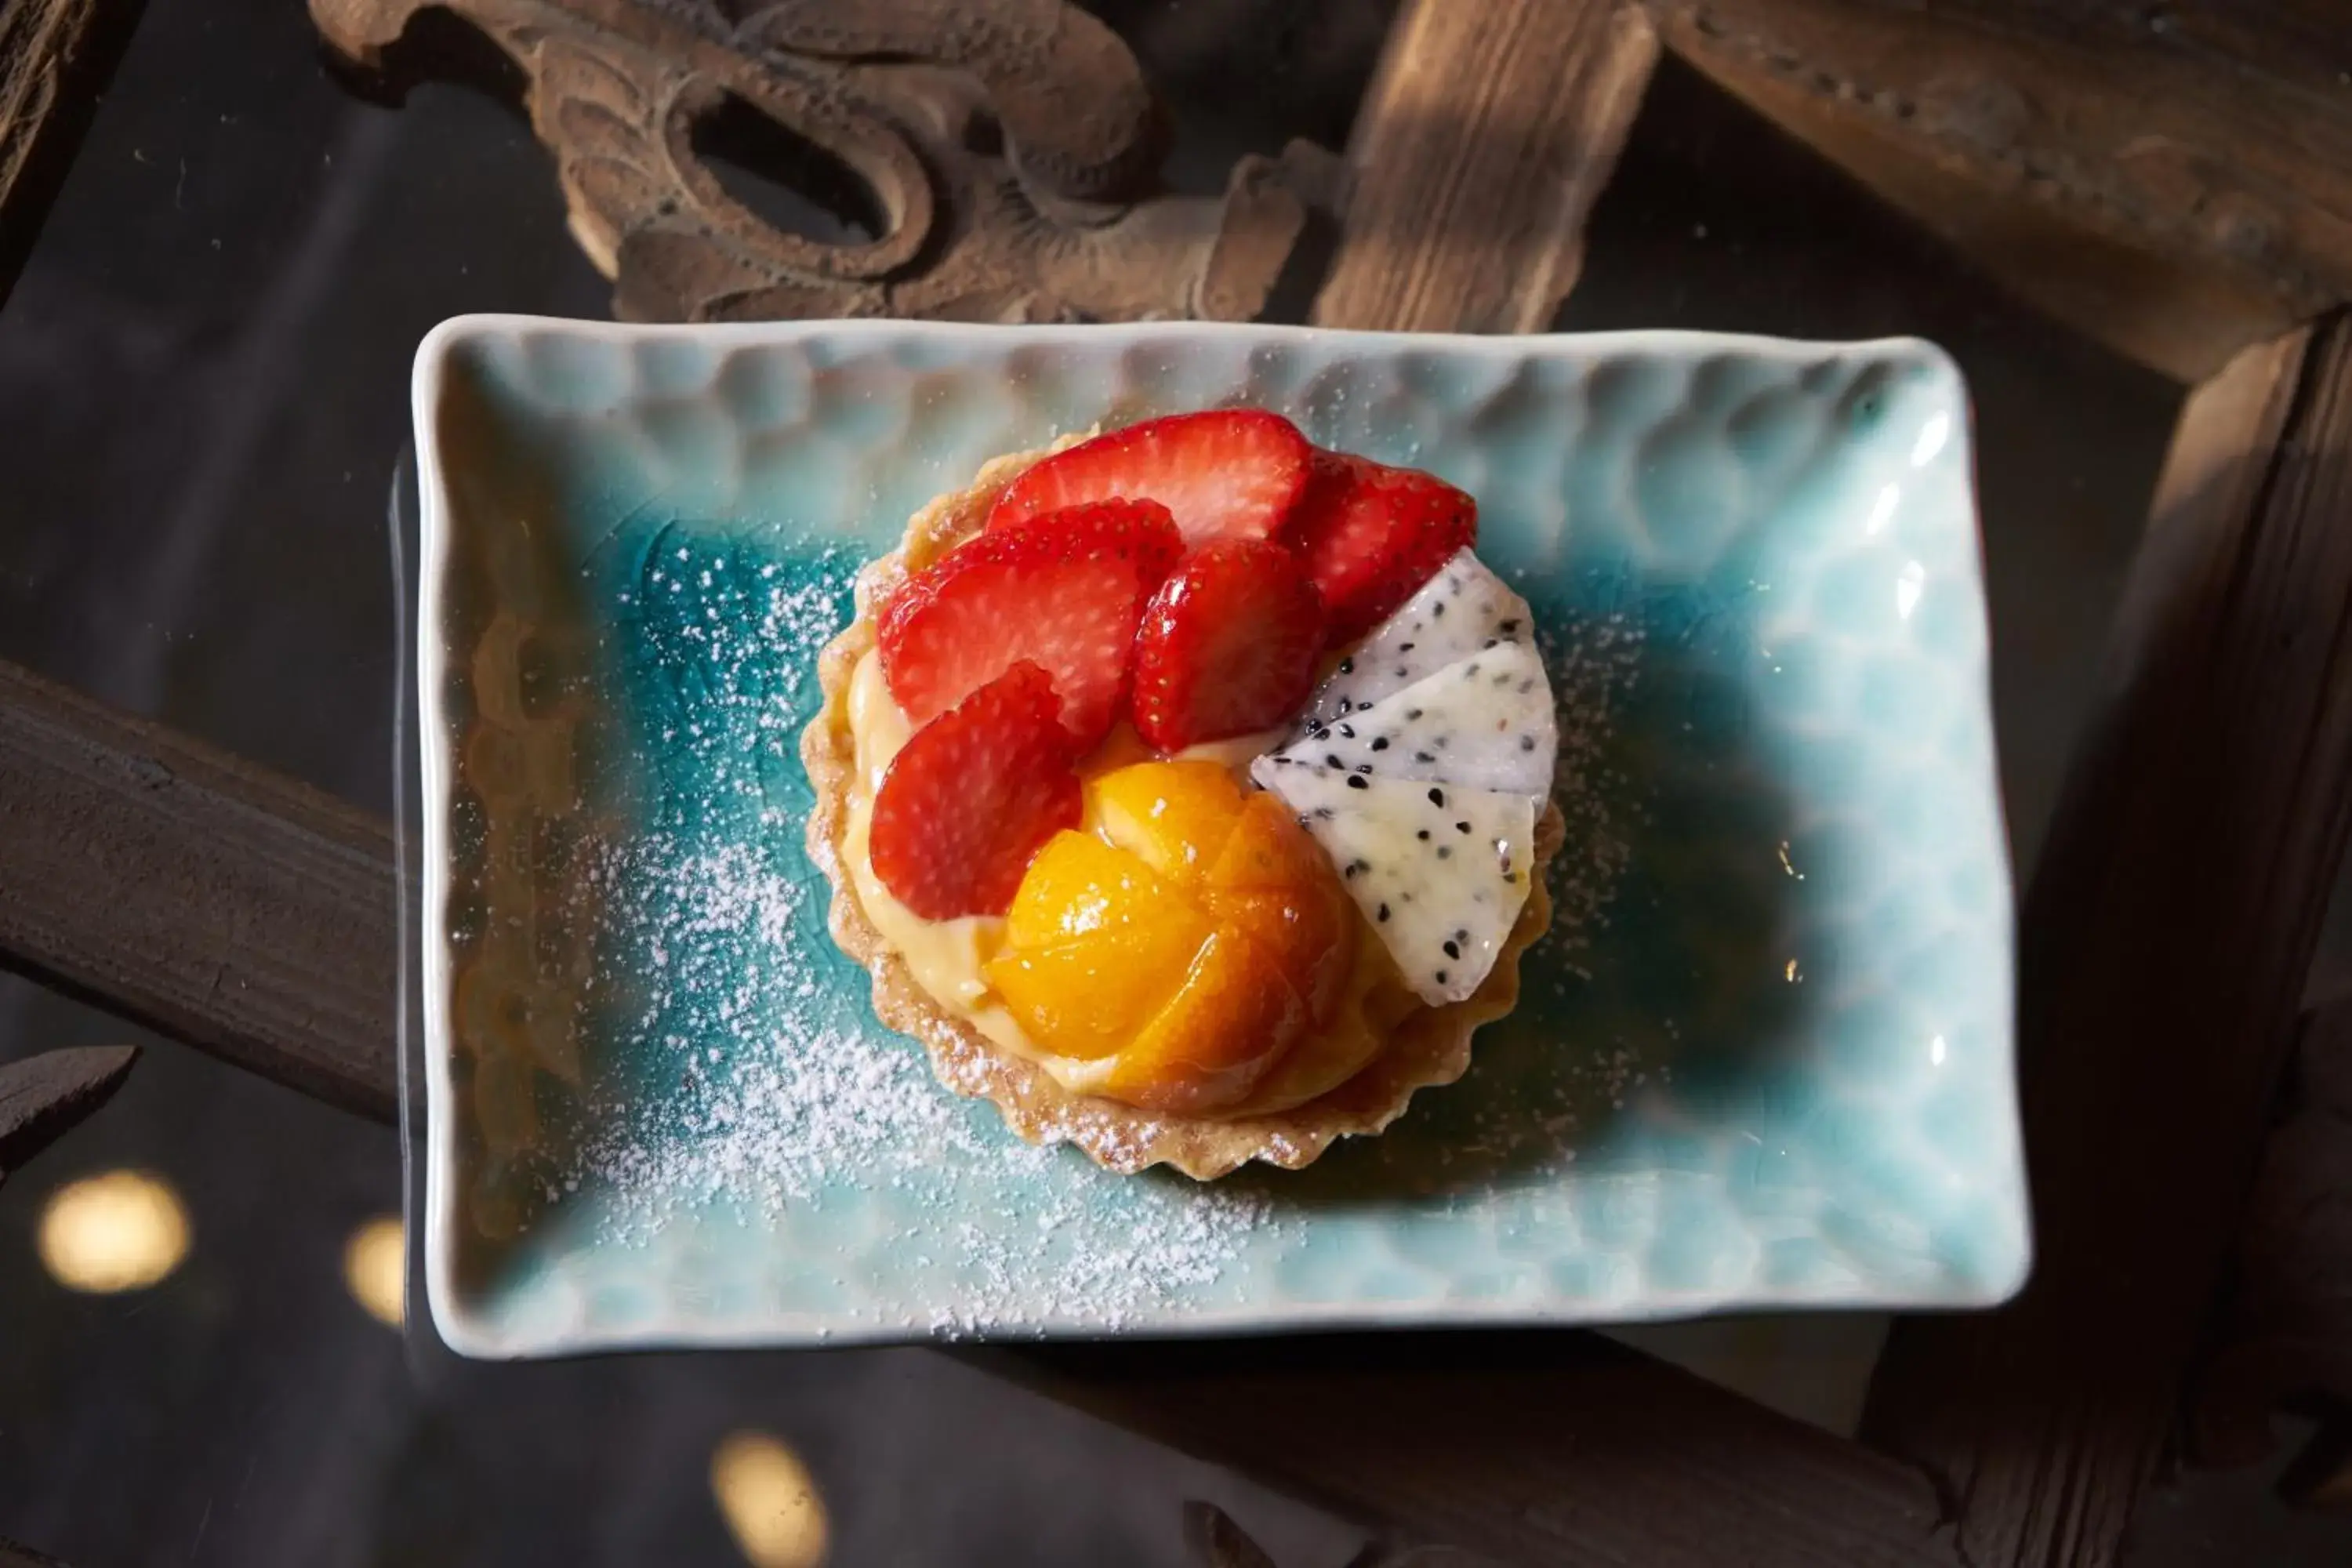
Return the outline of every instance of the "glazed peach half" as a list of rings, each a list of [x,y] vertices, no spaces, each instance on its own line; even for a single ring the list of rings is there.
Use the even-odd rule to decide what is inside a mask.
[[[1097,776],[1087,787],[1094,831],[1058,832],[1033,860],[1010,908],[1002,949],[983,968],[987,980],[1040,1051],[1089,1067],[1066,1073],[1073,1086],[1149,1109],[1186,1113],[1210,1112],[1240,1102],[1303,1037],[1331,1022],[1355,957],[1356,914],[1329,861],[1274,795],[1244,790],[1221,764],[1200,761],[1136,763]]]

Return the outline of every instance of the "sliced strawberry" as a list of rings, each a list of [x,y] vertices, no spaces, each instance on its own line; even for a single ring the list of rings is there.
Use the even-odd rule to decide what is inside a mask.
[[[1147,497],[1167,505],[1188,543],[1224,537],[1264,538],[1277,531],[1294,510],[1305,486],[1313,448],[1290,421],[1263,409],[1213,410],[1153,419],[1105,434],[1039,461],[1012,482],[995,501],[987,523],[992,530],[1076,503],[1112,497]]]
[[[893,896],[923,920],[1005,913],[1033,857],[1055,832],[1078,826],[1084,810],[1071,742],[1058,720],[1059,701],[1044,668],[1022,660],[915,732],[893,758],[874,799],[868,848],[876,874]]]
[[[1277,543],[1253,540],[1223,540],[1202,546],[1183,560],[1153,599],[1137,637],[1133,717],[1142,739],[1162,752],[1274,727],[1294,715],[1309,692],[1323,639],[1323,616],[1318,597],[1297,556]]]
[[[1030,531],[1057,541],[1066,552],[1074,556],[1115,555],[1133,562],[1148,597],[1184,552],[1185,542],[1167,507],[1153,499],[1113,498],[1061,507],[997,529],[999,532]]]
[[[1181,552],[1181,541],[1165,508],[1150,501],[1118,500],[1067,509],[975,537],[909,580],[883,609],[877,622],[882,670],[894,700],[911,722],[920,726],[1023,658],[1045,669],[1062,702],[1063,721],[1081,746],[1092,746],[1112,726],[1126,688],[1133,635],[1144,605]]]
[[[1304,559],[1327,608],[1327,629],[1334,643],[1351,641],[1389,617],[1452,555],[1475,542],[1477,509],[1472,496],[1425,472],[1383,465],[1347,454],[1318,450],[1308,488],[1285,539]]]

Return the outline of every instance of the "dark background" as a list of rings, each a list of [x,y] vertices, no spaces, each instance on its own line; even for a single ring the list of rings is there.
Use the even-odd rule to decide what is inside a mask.
[[[0,1192],[0,1531],[90,1568],[149,1565],[737,1563],[707,1484],[713,1444],[741,1426],[774,1432],[804,1456],[826,1500],[837,1563],[1176,1564],[1180,1500],[1203,1495],[1228,1506],[1287,1566],[1333,1568],[1361,1537],[1341,1522],[917,1351],[618,1359],[519,1368],[419,1365],[344,1292],[341,1251],[354,1226],[400,1206],[394,1134],[159,1041],[114,1106]],[[328,72],[296,0],[152,0],[0,326],[0,654],[127,708],[156,716],[381,813],[391,810],[394,614],[383,500],[405,435],[408,357],[436,321],[467,310],[604,315],[608,290],[568,240],[551,170],[515,109],[459,87],[425,86],[397,110],[362,100]],[[2019,309],[1756,120],[1670,63],[1594,221],[1586,270],[1561,327],[1684,326],[1843,338],[1916,332],[1954,352],[1976,395],[2004,775],[2021,868],[2037,849],[2180,391]],[[1102,0],[1177,111],[1174,184],[1214,192],[1234,156],[1303,135],[1337,149],[1376,54],[1389,7],[1344,0]],[[44,1196],[79,1173],[126,1165],[159,1172],[184,1195],[196,1235],[187,1264],[152,1291],[83,1298],[53,1286],[34,1259],[32,1230]],[[2137,1567],[2352,1559],[2352,1528],[2283,1513],[2248,1476],[2201,1479],[2151,1500],[2134,1539]],[[0,976],[0,1058],[140,1035],[84,1008]],[[2352,900],[2340,899],[2314,989],[2352,991]]]

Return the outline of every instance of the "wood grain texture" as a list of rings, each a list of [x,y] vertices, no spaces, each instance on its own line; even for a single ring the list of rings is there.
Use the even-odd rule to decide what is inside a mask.
[[[0,304],[5,302],[139,13],[138,0],[0,0]]]
[[[0,1181],[104,1105],[127,1077],[140,1052],[134,1046],[68,1048],[48,1052],[0,1067]]]
[[[105,709],[13,666],[0,665],[0,963],[331,1103],[388,1121],[394,1112],[395,904],[391,832],[383,821],[153,724]]]
[[[964,1353],[1055,1396],[1360,1517],[1388,1521],[1408,1536],[1459,1546],[1514,1563],[1693,1568],[1953,1563],[1932,1488],[1916,1470],[1796,1422],[1598,1336],[1571,1332],[1492,1332],[1471,1335],[1340,1335],[1276,1341],[1092,1346]]]
[[[2108,1563],[2172,1430],[2189,1363],[2242,1216],[2304,976],[2352,814],[2352,325],[2342,316],[2246,352],[2188,401],[2158,488],[2149,535],[2126,589],[2103,713],[2071,776],[2021,921],[2020,1019],[2023,1115],[2037,1211],[2038,1274],[2018,1303],[1994,1315],[1898,1324],[1876,1374],[1864,1436],[1929,1467],[1957,1513],[1961,1548],[1979,1564]]]
[[[523,73],[533,127],[554,158],[576,240],[615,287],[615,312],[625,319],[673,321],[885,316],[1007,321],[1255,317],[1265,307],[1329,178],[1330,155],[1306,144],[1236,163],[1223,197],[1177,196],[1159,183],[1167,121],[1126,44],[1067,0],[789,0],[738,5],[692,0],[310,0],[313,20],[338,52],[373,68],[390,64],[420,10],[451,11],[493,41]],[[767,137],[770,174],[857,220],[838,236],[791,232],[751,211],[713,172],[705,140],[728,125]]]
[[[2100,0],[1914,0],[1894,16],[1875,0],[1654,0],[1666,43],[1721,85],[1858,176],[2017,293],[2141,362],[2192,383],[2212,374],[2240,348],[2352,297],[2352,33],[2339,0],[2173,0],[2162,5],[2121,5]]]
[[[1547,329],[1580,268],[1583,221],[1613,168],[1656,60],[1658,39],[1640,7],[1616,0],[1489,0],[1473,6],[1444,0],[1406,0],[1353,129],[1347,155],[1348,194],[1333,264],[1311,314],[1318,326],[1517,333]]]
[[[2237,1248],[2235,1278],[2191,1405],[2191,1453],[2202,1463],[2236,1466],[2268,1458],[2276,1443],[2272,1415],[2288,1404],[2326,1403],[2352,1414],[2352,1001],[2305,1015],[2299,1030],[2280,1121],[2269,1131]],[[2307,1457],[2301,1468],[2327,1479],[2334,1468]],[[2315,1438],[2323,1449],[2342,1434],[2324,1430]]]
[[[1183,1531],[1187,1548],[1198,1568],[1283,1568],[1223,1511],[1212,1503],[1193,1500],[1184,1504]],[[1420,1547],[1376,1540],[1366,1543],[1343,1568],[1464,1568],[1463,1556],[1449,1547]]]

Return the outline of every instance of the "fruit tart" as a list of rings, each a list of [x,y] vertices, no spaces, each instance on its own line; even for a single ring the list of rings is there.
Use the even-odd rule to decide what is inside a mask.
[[[1204,1181],[1253,1160],[1297,1168],[1343,1136],[1376,1133],[1401,1115],[1415,1089],[1453,1081],[1467,1068],[1472,1033],[1516,1005],[1520,956],[1550,920],[1543,871],[1562,834],[1551,795],[1557,743],[1553,701],[1526,603],[1477,559],[1474,498],[1431,475],[1317,448],[1276,414],[1241,408],[1174,416],[999,460],[912,518],[900,548],[860,572],[855,621],[821,656],[824,702],[802,745],[816,796],[808,845],[834,887],[832,933],[869,971],[878,1016],[922,1042],[949,1089],[992,1100],[1023,1138],[1070,1142],[1117,1172],[1164,1163]]]

